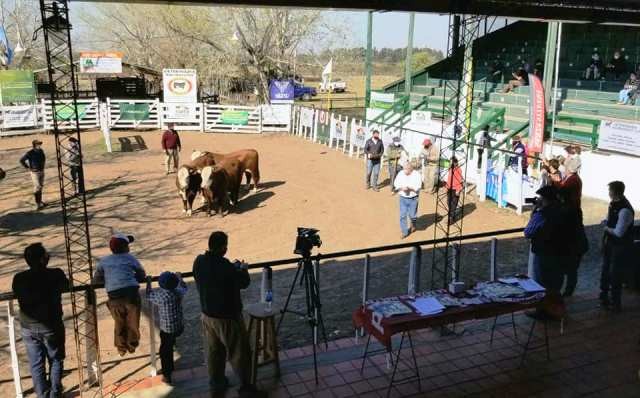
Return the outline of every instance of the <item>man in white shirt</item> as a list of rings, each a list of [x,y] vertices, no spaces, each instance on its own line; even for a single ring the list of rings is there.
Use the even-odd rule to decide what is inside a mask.
[[[419,196],[419,191],[422,185],[422,181],[421,174],[414,170],[411,162],[406,162],[403,166],[403,171],[397,175],[394,181],[394,188],[399,194],[400,219],[401,237],[402,239],[406,238],[409,234],[415,231],[415,225],[417,218],[417,212]],[[407,227],[406,218],[410,218],[410,226]]]
[[[600,300],[603,306],[607,307],[612,304],[613,311],[620,311],[621,307],[622,281],[626,266],[632,256],[633,244],[633,234],[632,230],[634,219],[634,209],[624,195],[625,187],[624,183],[620,181],[614,181],[609,184],[609,194],[611,201],[609,206],[607,218],[603,221],[605,225],[603,239],[603,258],[601,278],[601,287]],[[611,290],[611,297],[608,295]]]

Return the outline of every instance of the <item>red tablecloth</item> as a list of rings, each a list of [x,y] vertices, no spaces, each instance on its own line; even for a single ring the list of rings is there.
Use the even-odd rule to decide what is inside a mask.
[[[355,328],[363,328],[374,337],[391,352],[391,339],[393,335],[407,331],[426,329],[475,319],[484,319],[538,307],[542,302],[542,298],[531,302],[521,303],[491,303],[458,307],[448,307],[441,313],[425,316],[415,312],[404,315],[398,315],[382,319],[379,323],[374,322],[372,311],[362,306],[353,312],[352,318]],[[413,308],[410,304],[410,300],[403,298],[398,299]]]

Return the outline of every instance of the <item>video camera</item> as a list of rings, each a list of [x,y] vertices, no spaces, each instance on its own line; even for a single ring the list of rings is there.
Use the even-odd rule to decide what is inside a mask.
[[[305,256],[310,254],[312,247],[321,247],[322,242],[318,234],[319,230],[312,228],[298,227],[294,253]]]
[[[533,205],[535,206],[538,202],[538,198],[536,197],[531,197],[529,198],[525,198],[523,203]]]

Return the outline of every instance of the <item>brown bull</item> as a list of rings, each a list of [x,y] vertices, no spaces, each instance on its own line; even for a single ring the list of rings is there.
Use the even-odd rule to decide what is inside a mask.
[[[256,193],[260,178],[259,165],[259,156],[257,151],[253,149],[244,149],[225,154],[206,152],[194,152],[192,155],[192,159],[191,166],[201,171],[205,167],[215,165],[226,158],[236,159],[240,162],[240,166],[246,177],[246,181],[249,190],[251,187],[251,180],[253,180],[253,192]]]
[[[201,174],[202,178],[202,189],[203,195],[207,202],[208,214],[211,215],[211,209],[222,216],[224,211],[224,206],[230,202],[233,206],[237,205],[243,172],[242,164],[236,159],[232,158],[225,158],[213,166],[205,166],[202,170]]]

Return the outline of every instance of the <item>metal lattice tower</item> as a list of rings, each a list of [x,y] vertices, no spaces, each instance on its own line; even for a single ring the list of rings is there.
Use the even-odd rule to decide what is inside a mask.
[[[462,183],[464,188],[469,147],[467,143],[467,135],[470,130],[473,101],[473,43],[480,33],[480,22],[486,17],[474,16],[461,16],[451,15],[449,27],[448,52],[447,56],[457,60],[461,51],[461,62],[456,69],[453,78],[445,79],[443,99],[443,116],[451,115],[453,125],[453,133],[449,136],[447,126],[443,125],[439,142],[440,146],[439,164],[455,155],[459,162],[463,177]],[[431,279],[431,289],[445,288],[454,276],[455,265],[454,246],[456,239],[462,236],[463,228],[463,212],[465,201],[465,189],[462,190],[454,219],[449,223],[449,196],[446,188],[442,187],[438,190],[436,201],[436,217],[434,239],[444,239],[448,238],[447,242],[439,244],[435,243],[433,249],[433,263]],[[439,186],[448,181],[449,167],[439,169],[438,182]]]
[[[55,139],[61,203],[70,289],[70,297],[73,315],[74,335],[77,359],[79,390],[83,392],[92,391],[91,396],[102,396],[102,383],[97,325],[95,293],[91,287],[92,270],[91,253],[85,192],[77,195],[71,176],[71,168],[65,156],[70,146],[70,138],[76,138],[81,144],[81,138],[77,105],[78,93],[78,86],[71,45],[68,0],[40,0],[40,6],[49,80],[51,91],[50,97],[53,131]],[[80,186],[84,186],[83,173],[79,172]],[[80,170],[83,166],[81,159]]]

